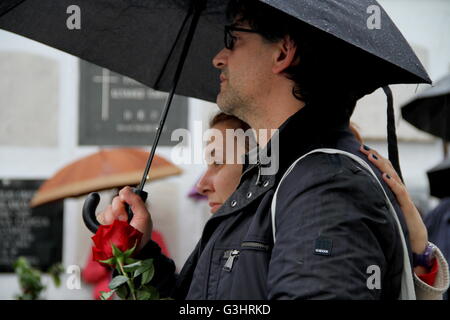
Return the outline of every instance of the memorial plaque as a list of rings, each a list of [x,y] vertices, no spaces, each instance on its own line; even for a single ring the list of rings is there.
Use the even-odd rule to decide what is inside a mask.
[[[159,122],[168,94],[156,91],[139,83],[134,80],[87,62],[80,60],[80,92],[79,123],[79,145],[140,146],[148,146],[153,143]],[[179,141],[171,141],[171,133],[178,128],[187,128],[188,106],[187,98],[175,96],[172,102],[160,140],[158,145],[171,146],[177,145]]]
[[[47,204],[31,209],[28,204],[34,194],[44,180],[0,180],[0,272],[14,272],[13,265],[16,260],[19,256],[23,256],[27,258],[32,266],[44,271],[46,271],[51,265],[62,261],[63,225],[63,202],[59,201]]]

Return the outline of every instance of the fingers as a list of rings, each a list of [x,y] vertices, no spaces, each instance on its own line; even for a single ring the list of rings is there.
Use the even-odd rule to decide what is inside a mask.
[[[370,161],[381,171],[388,174],[388,175],[399,183],[402,184],[402,182],[396,171],[393,167],[392,164],[389,159],[387,159],[382,156],[375,150],[364,145],[360,147],[360,151],[367,155],[369,160]]]
[[[364,145],[360,147],[361,152],[367,155],[369,160],[383,173],[382,177],[394,193],[400,205],[404,209],[409,208],[412,206],[415,208],[405,186],[404,185],[389,160],[383,157],[375,150]]]
[[[121,198],[120,194],[113,198],[112,204],[107,207],[104,211],[97,215],[97,219],[100,223],[105,225],[112,224],[114,220],[127,221],[128,219],[128,214],[126,210],[126,204],[129,203],[133,208],[133,203],[136,210],[133,209],[134,216],[137,217],[137,220],[142,220],[143,215],[148,213],[145,208],[145,204],[143,202],[140,197],[133,193],[129,187],[127,187],[121,190],[123,190]],[[146,212],[143,212],[142,208],[143,206]]]
[[[360,147],[360,151],[367,155],[369,160],[383,172],[382,178],[388,185],[395,195],[404,215],[409,232],[409,238],[413,252],[420,253],[423,251],[428,241],[427,231],[420,214],[409,195],[405,186],[402,182],[389,160],[384,158],[375,150],[374,150],[364,145]]]
[[[109,224],[105,222],[107,221],[106,220],[105,215],[110,215],[110,213],[106,213],[111,210],[112,210],[112,206],[110,204],[104,211],[99,213],[96,217],[98,222],[103,225]]]
[[[112,224],[113,220],[114,220],[112,212],[112,207],[110,204],[105,210],[101,212],[96,216],[97,220],[100,224],[105,225]]]
[[[401,183],[394,179],[386,173],[383,173],[382,177],[387,184],[394,193],[401,207],[404,209],[411,207],[412,202],[407,191],[405,186]]]
[[[108,225],[113,223],[116,219],[118,220],[125,221],[127,220],[127,216],[124,205],[121,201],[119,197],[118,196],[113,199],[112,204],[113,205],[108,205],[108,206],[104,211],[97,215],[97,219],[100,224]]]
[[[406,224],[408,228],[409,234],[409,238],[413,252],[418,253],[422,253],[426,246],[428,242],[428,236],[426,227],[423,221],[421,216],[409,195],[406,188],[403,184],[398,182],[391,178],[384,172],[383,178],[388,185],[395,194],[404,215]]]
[[[115,196],[112,202],[112,210],[114,218],[115,219],[122,221],[126,221],[128,220],[128,216],[126,212],[125,205],[125,203],[121,200],[119,196]]]
[[[144,202],[139,195],[135,194],[130,187],[125,187],[120,190],[118,198],[119,198],[121,203],[128,203],[128,204],[133,212],[133,217],[131,221],[130,220],[130,225],[142,232],[145,233],[151,225],[151,218],[149,213]]]

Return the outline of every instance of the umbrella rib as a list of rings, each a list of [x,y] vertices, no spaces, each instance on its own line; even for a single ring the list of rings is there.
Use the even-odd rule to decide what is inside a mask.
[[[154,87],[154,88],[158,90],[159,84],[165,72],[171,57],[180,38],[183,30],[184,30],[189,17],[190,17],[191,13],[192,12],[188,11],[175,39],[169,53],[166,58],[164,62],[163,66],[156,80]]]
[[[24,0],[20,0],[15,4],[10,7],[11,8],[4,7],[8,9],[4,10],[6,11],[0,12],[0,16],[2,16],[6,14],[20,5],[24,2],[26,1]]]
[[[185,41],[184,42],[182,50],[178,64],[175,73],[173,81],[172,88],[166,101],[166,104],[162,113],[152,148],[144,172],[142,179],[137,190],[142,191],[146,182],[149,170],[151,166],[158,142],[172,101],[184,64],[200,17],[200,14],[203,8],[198,3],[197,5],[198,7],[189,10],[189,14],[192,18]],[[195,10],[192,16],[192,10]]]

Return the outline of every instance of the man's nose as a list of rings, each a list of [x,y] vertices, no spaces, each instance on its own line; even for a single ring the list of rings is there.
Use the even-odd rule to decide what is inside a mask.
[[[215,68],[222,69],[226,64],[229,49],[223,48],[213,59],[212,61]]]
[[[203,195],[207,196],[208,194],[209,193],[213,191],[212,179],[208,171],[208,169],[203,175],[198,182],[196,186],[197,192]]]

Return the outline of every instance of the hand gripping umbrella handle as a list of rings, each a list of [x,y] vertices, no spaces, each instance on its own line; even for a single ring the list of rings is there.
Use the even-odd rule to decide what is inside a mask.
[[[98,205],[100,200],[100,196],[97,192],[89,194],[84,204],[82,212],[83,220],[86,226],[92,233],[96,233],[98,228],[100,225],[96,217],[96,209]],[[142,190],[136,189],[138,188],[133,188],[133,192],[140,196],[144,203],[147,199],[148,193]],[[125,208],[127,212],[128,216],[128,223],[133,219],[133,213],[131,209],[128,204],[125,204]]]

